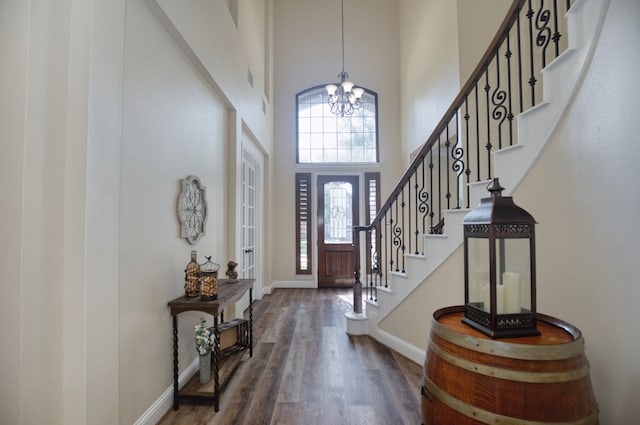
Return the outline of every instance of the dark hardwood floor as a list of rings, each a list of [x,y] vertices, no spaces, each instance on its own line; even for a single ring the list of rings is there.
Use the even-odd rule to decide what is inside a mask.
[[[340,289],[277,289],[254,304],[254,356],[243,361],[222,394],[220,401],[220,411],[216,413],[211,405],[182,401],[178,411],[170,410],[159,423],[163,425],[214,425],[267,424],[290,425],[314,424],[331,425],[382,425],[421,424],[420,385],[422,366],[415,363],[396,353],[367,336],[350,336],[346,334],[345,312],[352,310],[352,291]]]

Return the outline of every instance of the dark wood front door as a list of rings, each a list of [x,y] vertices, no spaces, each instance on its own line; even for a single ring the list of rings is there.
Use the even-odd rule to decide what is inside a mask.
[[[318,176],[318,287],[348,287],[353,286],[355,262],[353,244],[353,226],[357,224],[359,195],[358,188],[358,176]]]

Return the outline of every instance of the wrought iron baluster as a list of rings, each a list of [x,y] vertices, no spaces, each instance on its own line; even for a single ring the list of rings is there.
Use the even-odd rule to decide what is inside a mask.
[[[381,241],[381,247],[384,246],[385,253],[387,258],[391,257],[390,247],[391,249],[390,243],[385,241],[389,241],[388,230],[390,225],[387,218],[387,212],[384,215],[384,235],[385,243],[383,246]],[[392,264],[391,267],[389,261],[382,259],[381,264],[384,264],[384,286],[388,288],[389,271],[390,267],[392,270]],[[382,233],[381,236],[382,238]]]
[[[464,154],[464,150],[461,146],[460,136],[458,131],[456,131],[456,142],[452,154],[453,161],[451,170],[456,173],[456,196],[457,200],[456,205],[456,209],[461,209],[461,196],[462,174],[465,167],[463,158]],[[459,127],[459,117],[460,109],[457,109],[455,116],[455,128],[458,129]]]
[[[540,7],[537,14],[535,22],[536,30],[538,31],[536,37],[536,45],[542,48],[541,51],[542,68],[546,67],[547,48],[550,42],[551,38],[551,30],[549,27],[550,16],[550,12],[548,9],[544,9],[544,1],[540,0]]]
[[[398,260],[402,259],[402,270],[401,268],[402,273],[405,273],[405,257],[404,255],[406,251],[406,247],[405,238],[409,235],[410,240],[410,233],[406,232],[405,221],[406,213],[405,206],[406,208],[405,199],[405,192],[404,188],[401,192],[401,224],[400,228],[401,232],[401,256]]]
[[[449,164],[450,156],[450,150],[449,129],[449,125],[447,125],[446,130],[446,143],[445,141],[446,153],[446,191],[445,195],[446,199],[446,208],[450,210],[450,199],[451,195],[450,186],[450,175],[449,171],[450,163]]]
[[[479,123],[480,119],[479,106],[478,83],[476,80],[474,87],[475,97],[475,117],[476,133],[475,135],[476,139],[477,172],[477,177],[476,181],[481,181],[480,170],[480,130]]]
[[[559,30],[558,21],[558,7],[557,0],[553,0],[553,15],[554,27],[554,31],[552,39],[555,45],[555,57],[557,58],[560,53],[560,47],[559,43],[562,35]]]
[[[374,257],[375,261],[375,276],[376,274],[374,289],[375,287],[375,300],[377,303],[377,298],[378,286],[381,286],[383,276],[382,267],[384,260],[382,257],[383,253],[382,246],[382,220],[379,220],[376,225],[375,240],[376,238],[376,248]]]
[[[507,33],[506,42],[506,50],[505,54],[506,62],[507,74],[507,78],[508,86],[507,84],[508,96],[508,113],[507,117],[509,121],[509,145],[512,146],[513,144],[513,122],[514,116],[512,106],[513,95],[512,90],[511,58],[512,57],[512,53],[510,45],[510,33]]]
[[[498,145],[501,150],[502,147],[502,127],[504,122],[507,117],[507,108],[503,105],[507,99],[507,94],[505,90],[501,89],[500,62],[499,50],[496,50],[495,58],[496,64],[496,87],[493,93],[492,98],[493,107],[492,118],[498,123],[497,127],[498,137]]]
[[[366,257],[367,267],[366,271],[367,277],[367,292],[369,300],[373,300],[373,295],[375,283],[374,272],[374,265],[372,260],[373,244],[373,236],[372,231],[368,229],[366,233],[367,248]]]
[[[428,201],[429,203],[429,193],[425,189],[425,169],[426,165],[425,161],[425,157],[423,156],[420,161],[422,173],[422,186],[420,190],[419,203],[418,209],[422,216],[422,232],[423,234],[427,233],[427,218],[430,211]],[[423,241],[422,248],[423,246],[422,254],[424,254],[426,250]]]
[[[390,243],[391,243],[390,267],[391,270],[394,270],[394,260],[393,251],[394,251],[393,247],[397,246],[396,227],[393,216],[393,206],[390,210],[390,217],[389,222],[391,237]],[[397,194],[394,201],[396,208],[396,214],[397,212]],[[397,265],[395,270],[397,272]]]
[[[420,233],[418,220],[420,211],[420,195],[418,181],[418,169],[416,168],[413,173],[414,179],[414,187],[416,208],[415,209],[415,252],[414,252],[417,256],[419,253],[419,233]]]
[[[485,147],[487,151],[487,179],[491,179],[491,154],[492,146],[491,139],[490,116],[490,99],[489,101],[490,96],[489,94],[491,87],[489,83],[489,67],[485,72],[485,90],[486,112],[487,140]]]
[[[519,99],[519,104],[520,108],[519,111],[521,114],[524,110],[523,82],[522,57],[522,46],[521,33],[520,14],[518,14],[516,21],[517,46],[518,56],[518,77]]]
[[[438,188],[438,199],[437,197],[438,205],[438,225],[442,217],[442,180],[441,151],[442,153],[441,144],[441,134],[440,134],[437,141],[438,149],[437,154],[438,162],[437,166]]]
[[[411,177],[410,175],[405,186],[407,193],[407,210],[405,211],[403,206],[403,218],[407,215],[408,225],[404,232],[408,241],[407,252],[411,253],[412,251],[412,215],[414,212],[411,207],[411,201],[412,197],[411,192]],[[404,205],[404,188],[403,190],[403,203]],[[403,221],[403,229],[404,227],[404,219]]]
[[[470,116],[468,110],[468,96],[465,96],[464,104],[465,106],[465,113],[464,117],[465,123],[465,130],[466,148],[467,164],[465,172],[466,177],[467,191],[467,197],[466,208],[469,208],[470,202],[470,189],[469,185],[470,181],[471,170],[469,167],[470,160],[469,141],[469,120]]]
[[[534,12],[532,8],[532,1],[530,0],[528,1],[529,9],[527,13],[527,17],[529,20],[529,47],[530,75],[529,84],[531,88],[531,102],[530,107],[535,106],[535,87],[537,80],[535,77],[534,58],[534,44],[533,29],[534,25],[533,20],[534,16]]]
[[[433,196],[433,170],[434,166],[433,161],[433,146],[431,146],[429,150],[429,163],[430,175],[429,180],[430,188],[429,192],[430,196],[429,203],[430,201],[430,207],[429,211],[430,223],[429,222],[430,230],[434,225],[434,219]]]

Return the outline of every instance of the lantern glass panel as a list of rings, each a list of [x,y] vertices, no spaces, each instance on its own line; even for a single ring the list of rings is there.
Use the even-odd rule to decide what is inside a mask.
[[[489,240],[486,238],[467,237],[468,255],[468,289],[468,303],[488,312],[490,311],[489,296],[490,292],[489,285],[489,266],[490,262],[489,253]]]
[[[515,238],[511,239],[498,239],[496,242],[496,270],[497,274],[496,278],[498,286],[497,295],[497,314],[518,314],[531,311],[531,271],[530,240],[525,238]]]

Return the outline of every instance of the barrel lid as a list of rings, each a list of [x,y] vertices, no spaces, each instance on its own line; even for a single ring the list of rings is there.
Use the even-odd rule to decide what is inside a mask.
[[[534,336],[494,340],[461,322],[464,315],[464,306],[453,306],[437,310],[433,315],[431,332],[443,339],[467,349],[497,356],[527,360],[555,360],[571,358],[584,353],[584,341],[581,333],[575,326],[556,318],[538,313],[536,319],[541,336]]]

